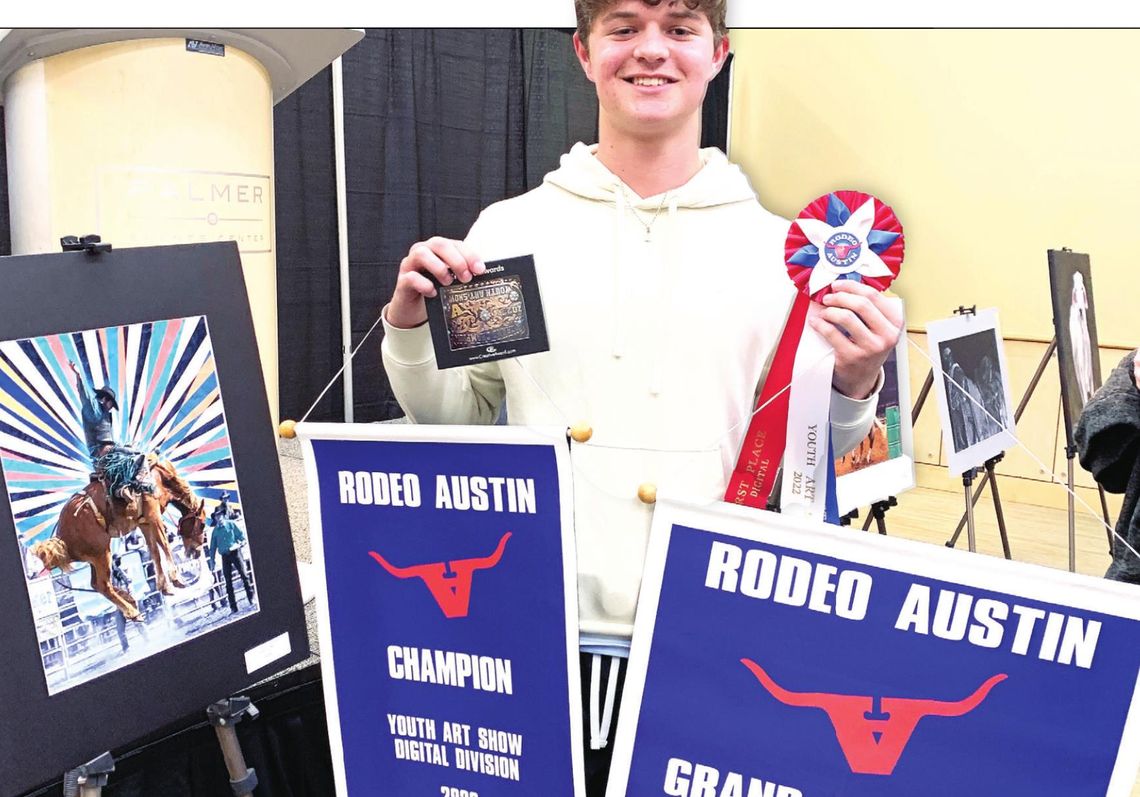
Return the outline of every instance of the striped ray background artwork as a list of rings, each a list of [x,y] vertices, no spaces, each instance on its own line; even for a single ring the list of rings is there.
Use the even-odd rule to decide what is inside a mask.
[[[114,431],[117,443],[170,460],[211,512],[227,490],[231,506],[241,507],[212,347],[205,316],[190,317],[0,342],[0,458],[19,541],[24,549],[52,535],[63,503],[87,484],[92,467],[80,418],[80,398],[69,361],[77,364],[91,391],[106,385],[114,389],[120,409],[114,413]],[[167,520],[173,528],[177,513],[171,506]]]

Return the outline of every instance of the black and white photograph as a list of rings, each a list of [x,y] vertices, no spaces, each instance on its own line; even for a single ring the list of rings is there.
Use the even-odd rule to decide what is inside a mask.
[[[932,322],[927,326],[928,344],[932,360],[937,364],[934,384],[938,397],[946,459],[951,473],[957,475],[982,464],[1015,444],[1013,417],[1006,362],[995,308]]]
[[[1090,259],[1088,255],[1065,250],[1048,250],[1048,261],[1053,318],[1058,353],[1067,445],[1073,445],[1073,430],[1084,406],[1101,385],[1101,377]]]

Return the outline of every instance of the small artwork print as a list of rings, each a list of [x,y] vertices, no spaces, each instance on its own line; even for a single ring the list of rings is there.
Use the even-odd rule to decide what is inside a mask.
[[[987,310],[930,323],[928,327],[928,341],[930,352],[940,371],[935,379],[950,470],[956,475],[979,465],[1009,448],[1015,441],[1007,372],[1001,338],[997,326],[997,310]]]
[[[913,439],[910,408],[909,373],[906,348],[908,339],[903,335],[883,366],[883,382],[879,393],[875,418],[867,435],[849,452],[835,460],[837,501],[840,514],[899,495],[915,485]]]
[[[1074,445],[1073,430],[1086,403],[1101,385],[1101,377],[1095,311],[1092,288],[1091,267],[1088,255],[1064,250],[1048,250],[1048,259],[1054,326],[1058,351],[1067,443]]]
[[[429,323],[437,365],[441,369],[511,358],[549,350],[533,257],[529,255],[488,263],[484,274],[474,278],[468,283],[437,284],[437,295],[426,302]]]
[[[897,372],[898,362],[897,354],[893,349],[884,366],[885,379],[879,394],[875,418],[867,435],[853,450],[836,459],[836,476],[843,476],[885,462],[902,454],[902,413],[899,402],[899,389]]]
[[[0,459],[21,554],[48,693],[54,695],[259,611],[224,409],[206,317],[195,316],[0,342]]]

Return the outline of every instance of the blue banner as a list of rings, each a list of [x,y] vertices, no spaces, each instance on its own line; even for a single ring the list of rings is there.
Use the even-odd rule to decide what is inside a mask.
[[[321,648],[338,794],[472,797],[581,794],[581,718],[573,544],[568,516],[571,499],[564,477],[565,434],[502,428],[311,425],[297,429],[306,445],[315,563],[323,574]]]
[[[659,503],[655,518],[608,796],[665,794],[677,797],[909,797],[935,795],[1032,796],[1130,794],[1139,762],[1134,706],[1140,662],[1140,595],[1134,587],[919,543],[824,528],[734,506],[703,510]]]

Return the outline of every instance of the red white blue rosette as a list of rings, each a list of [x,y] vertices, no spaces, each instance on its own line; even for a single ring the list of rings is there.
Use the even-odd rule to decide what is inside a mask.
[[[898,275],[904,255],[904,239],[902,227],[893,210],[876,198],[863,192],[843,190],[823,195],[807,206],[791,224],[785,246],[786,265],[790,277],[800,290],[817,301],[831,291],[831,284],[841,279],[861,281],[878,290],[885,290]]]
[[[850,190],[832,192],[816,199],[791,223],[785,246],[785,261],[790,278],[799,289],[758,399],[759,412],[754,414],[725,494],[725,501],[763,508],[774,485],[775,464],[782,461],[781,508],[784,513],[838,524],[839,520],[835,497],[834,454],[830,437],[830,404],[835,350],[806,321],[823,310],[819,302],[838,280],[856,280],[882,292],[898,275],[903,257],[904,243],[902,227],[891,208],[869,194]]]

